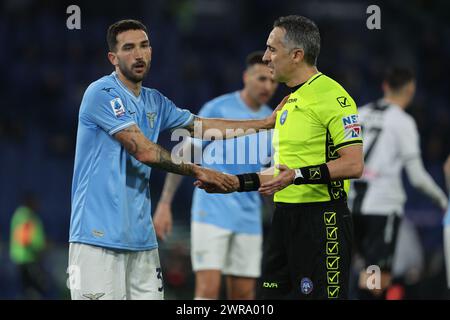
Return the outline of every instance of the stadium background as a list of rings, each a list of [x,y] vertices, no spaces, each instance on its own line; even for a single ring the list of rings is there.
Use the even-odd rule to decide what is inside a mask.
[[[17,271],[9,258],[8,248],[10,219],[23,191],[30,190],[37,194],[41,204],[41,214],[49,244],[42,263],[53,282],[46,298],[68,298],[66,286],[67,244],[70,213],[70,193],[78,110],[83,92],[89,83],[113,71],[106,58],[107,47],[105,37],[107,26],[121,18],[138,18],[148,26],[153,52],[152,68],[144,85],[156,88],[180,106],[197,112],[204,102],[221,94],[241,88],[241,76],[245,56],[252,50],[263,50],[274,19],[281,15],[300,14],[312,18],[321,29],[322,47],[318,63],[320,70],[338,80],[360,105],[379,97],[382,72],[386,66],[395,63],[411,66],[416,70],[418,79],[417,95],[409,111],[417,119],[426,168],[440,185],[444,186],[442,164],[450,150],[449,63],[450,51],[450,3],[445,1],[354,1],[188,0],[118,1],[63,1],[3,0],[0,5],[0,60],[2,76],[0,84],[0,298],[21,298]],[[410,298],[447,298],[443,269],[441,212],[407,184],[408,199],[406,214],[419,236],[421,247],[419,251],[423,262],[409,288]],[[168,298],[192,298],[193,278],[189,261],[189,215],[193,180],[185,179],[173,205],[176,223],[172,238],[160,248]],[[368,30],[366,26],[366,7],[375,3],[381,7],[381,30]],[[67,30],[66,25],[66,7],[76,3],[81,9],[81,30]],[[164,179],[163,172],[154,170],[152,174],[152,203],[154,207],[158,201]],[[168,133],[162,135],[160,143],[168,148],[173,145]],[[272,106],[288,91],[281,85]]]

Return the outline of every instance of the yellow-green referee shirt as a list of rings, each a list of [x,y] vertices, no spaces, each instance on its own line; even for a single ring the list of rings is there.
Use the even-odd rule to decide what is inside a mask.
[[[355,102],[340,84],[322,73],[317,73],[300,86],[295,88],[293,92],[280,112],[278,112],[273,141],[275,151],[274,156],[275,164],[283,164],[293,169],[313,165],[319,165],[339,157],[337,150],[350,145],[362,144],[361,129],[358,118],[358,112]],[[274,202],[295,203],[323,202],[345,198],[349,188],[349,180],[339,180],[324,184],[291,185],[276,193],[274,197]]]

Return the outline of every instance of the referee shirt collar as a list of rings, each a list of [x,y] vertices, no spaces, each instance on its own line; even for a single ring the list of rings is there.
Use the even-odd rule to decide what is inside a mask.
[[[291,93],[293,93],[295,92],[306,83],[309,85],[310,84],[316,79],[323,75],[320,71],[312,76],[307,80],[305,82],[301,83],[296,86],[289,88],[291,89]]]

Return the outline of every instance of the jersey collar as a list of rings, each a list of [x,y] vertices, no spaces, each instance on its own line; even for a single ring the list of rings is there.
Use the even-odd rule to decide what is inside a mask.
[[[293,93],[295,92],[306,83],[309,85],[310,84],[315,80],[321,76],[322,75],[323,75],[320,71],[312,76],[307,80],[305,82],[301,83],[298,85],[291,88],[291,93]]]
[[[119,86],[131,97],[136,101],[140,101],[140,100],[142,93],[142,87],[141,90],[140,95],[137,97],[126,87],[118,77],[116,72],[115,71],[111,73],[114,77]]]

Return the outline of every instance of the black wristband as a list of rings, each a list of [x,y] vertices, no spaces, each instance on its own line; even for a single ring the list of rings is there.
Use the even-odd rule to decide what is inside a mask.
[[[259,189],[260,185],[260,181],[258,175],[255,173],[245,173],[247,174],[243,174],[235,175],[238,177],[240,186],[238,190],[236,191],[240,192],[244,192],[255,191]]]
[[[326,184],[330,183],[330,175],[328,166],[324,163],[320,165],[308,166],[299,168],[304,178],[299,178],[295,179],[295,184]]]

